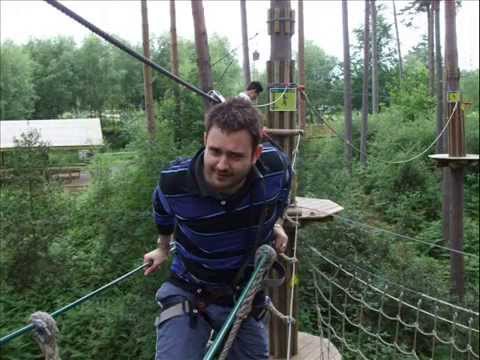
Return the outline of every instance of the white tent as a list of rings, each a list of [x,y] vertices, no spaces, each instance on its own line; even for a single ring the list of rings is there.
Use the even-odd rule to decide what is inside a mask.
[[[97,117],[87,119],[64,119],[42,120],[22,120],[0,121],[0,150],[8,150],[16,147],[13,139],[20,139],[22,133],[27,133],[35,129],[39,132],[41,141],[46,142],[49,146],[59,148],[70,148],[75,149],[86,148],[103,145],[103,139],[100,121]]]

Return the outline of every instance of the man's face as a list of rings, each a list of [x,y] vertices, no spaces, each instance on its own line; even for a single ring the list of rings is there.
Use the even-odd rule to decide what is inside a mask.
[[[249,172],[261,154],[262,149],[260,144],[256,149],[252,149],[252,141],[251,136],[246,130],[242,130],[229,133],[223,131],[214,125],[204,137],[205,144],[204,163],[204,177],[211,188],[215,191],[229,194],[233,193],[240,188]]]
[[[259,94],[255,91],[257,90],[251,89],[253,90],[248,90],[247,93],[251,100],[254,101],[256,100]]]

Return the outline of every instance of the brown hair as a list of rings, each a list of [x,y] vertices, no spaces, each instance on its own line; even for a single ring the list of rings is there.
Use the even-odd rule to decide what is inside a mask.
[[[252,141],[252,146],[254,150],[260,142],[262,137],[262,129],[261,125],[262,117],[259,111],[254,108],[249,101],[241,98],[232,98],[223,103],[217,104],[210,109],[206,115],[205,120],[205,126],[207,134],[214,125],[226,133],[228,133],[245,130],[250,134]]]

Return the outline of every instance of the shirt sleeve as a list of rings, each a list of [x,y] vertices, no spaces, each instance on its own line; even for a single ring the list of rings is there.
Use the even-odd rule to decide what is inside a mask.
[[[154,191],[152,196],[153,210],[153,214],[154,220],[160,234],[165,235],[169,235],[173,233],[175,225],[175,218],[171,209],[169,206],[167,201],[159,186],[157,186]]]
[[[285,210],[288,206],[289,195],[290,193],[292,181],[293,173],[292,167],[290,162],[288,158],[283,152],[279,152],[280,157],[282,157],[282,161],[286,164],[284,172],[283,183],[280,191],[279,198],[279,211],[278,213],[281,218]]]

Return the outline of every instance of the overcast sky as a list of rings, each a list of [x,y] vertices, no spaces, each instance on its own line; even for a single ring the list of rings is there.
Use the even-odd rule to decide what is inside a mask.
[[[0,35],[2,41],[9,39],[21,44],[32,38],[44,39],[58,35],[73,36],[77,43],[90,33],[89,31],[43,1],[0,0]],[[108,33],[115,34],[133,43],[141,44],[141,28],[140,1],[94,1],[61,1],[67,6]],[[342,44],[341,4],[339,0],[304,0],[305,22],[305,38],[313,41],[329,54],[341,59],[343,55]],[[463,4],[457,16],[457,26],[459,61],[461,69],[478,69],[479,59],[479,0],[463,0]],[[209,35],[216,33],[229,38],[232,48],[241,45],[241,33],[239,1],[235,0],[222,1],[216,0],[204,0],[207,31]],[[256,0],[248,0],[247,5],[248,28],[249,38],[259,33],[250,43],[250,53],[257,49],[260,53],[260,59],[256,63],[257,68],[264,68],[265,61],[269,59],[270,45],[266,22],[270,1]],[[169,31],[169,6],[167,0],[148,0],[150,31],[151,35],[158,35]],[[400,35],[403,54],[419,42],[426,30],[426,15],[417,17],[414,28],[407,28],[400,23]],[[177,0],[177,33],[181,38],[193,39],[193,25],[190,0]],[[363,23],[364,0],[352,0],[348,2],[350,31]],[[394,22],[391,7],[392,1],[378,1],[386,7],[384,14],[388,22]],[[396,0],[397,11],[405,6],[406,1]],[[292,44],[293,52],[297,47],[297,39],[295,34]],[[241,63],[241,47],[237,52],[240,65]],[[292,8],[296,9],[297,1],[291,0]],[[444,45],[442,28],[442,50]],[[441,9],[443,21],[443,2]]]

